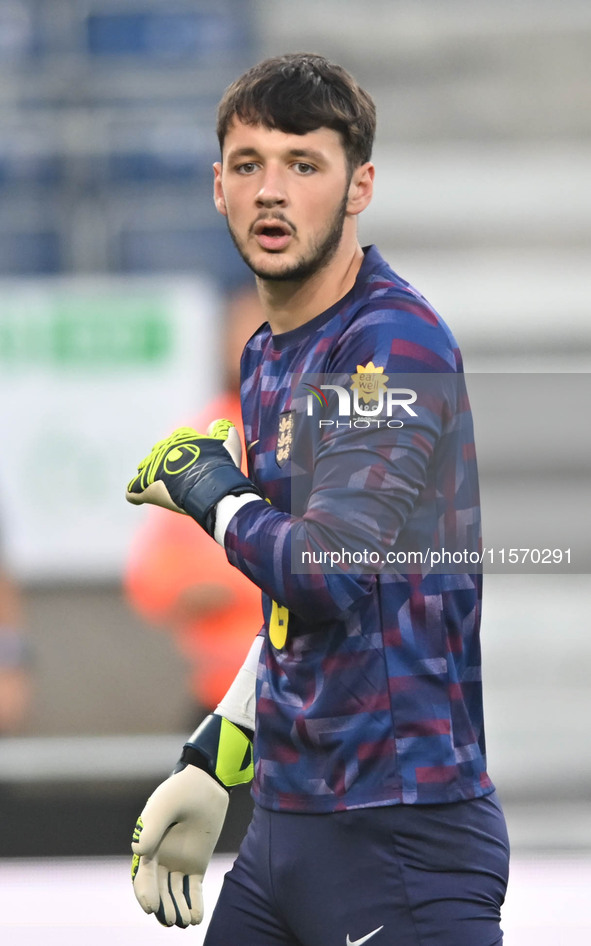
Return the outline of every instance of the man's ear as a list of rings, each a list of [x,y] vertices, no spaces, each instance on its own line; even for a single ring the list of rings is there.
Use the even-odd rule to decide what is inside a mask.
[[[356,215],[362,212],[369,204],[373,195],[373,187],[375,175],[375,167],[371,162],[367,162],[354,170],[349,187],[348,193],[347,212],[352,215]]]
[[[222,166],[220,162],[215,162],[213,166],[214,176],[214,201],[216,208],[220,214],[226,216],[227,214],[225,199],[223,192],[221,179],[222,171]]]

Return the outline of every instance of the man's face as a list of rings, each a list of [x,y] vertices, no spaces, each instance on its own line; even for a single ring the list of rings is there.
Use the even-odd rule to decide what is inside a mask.
[[[346,217],[350,178],[340,134],[325,127],[302,135],[289,134],[259,125],[253,126],[234,120],[225,138],[222,164],[215,164],[214,197],[218,210],[226,216],[230,233],[242,257],[260,279],[280,281],[306,279],[327,264],[339,246]]]

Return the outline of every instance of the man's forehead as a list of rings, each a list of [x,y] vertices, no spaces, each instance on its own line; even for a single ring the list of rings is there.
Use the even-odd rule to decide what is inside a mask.
[[[224,156],[236,153],[245,153],[249,150],[255,152],[266,148],[296,152],[301,151],[315,151],[330,153],[336,150],[344,151],[341,134],[333,129],[323,126],[302,134],[298,134],[267,126],[262,123],[248,123],[234,117],[230,123],[224,141]]]

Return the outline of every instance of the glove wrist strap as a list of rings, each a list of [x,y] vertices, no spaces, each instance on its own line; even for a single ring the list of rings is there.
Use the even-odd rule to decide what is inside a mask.
[[[230,462],[226,465],[216,465],[212,463],[202,468],[197,482],[187,491],[182,500],[181,505],[185,512],[199,523],[210,535],[214,535],[215,525],[215,509],[220,500],[229,495],[237,496],[246,493],[256,493],[254,485],[235,467]]]
[[[206,718],[185,745],[175,772],[190,764],[203,769],[216,779],[223,787],[229,790],[237,785],[249,783],[254,775],[252,748],[252,732],[231,722],[224,717],[212,714]]]

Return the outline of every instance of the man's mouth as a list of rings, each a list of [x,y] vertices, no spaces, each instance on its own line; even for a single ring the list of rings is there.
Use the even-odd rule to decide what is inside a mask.
[[[275,220],[258,220],[253,227],[253,233],[260,246],[264,249],[273,252],[278,252],[284,249],[290,241],[292,237],[292,228],[287,224],[281,221]]]

